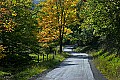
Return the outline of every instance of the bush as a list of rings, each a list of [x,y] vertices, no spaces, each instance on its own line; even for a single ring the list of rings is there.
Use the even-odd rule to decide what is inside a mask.
[[[102,73],[103,73],[108,80],[120,80],[120,58],[118,56],[117,57],[115,53],[104,52],[104,50],[100,50],[96,52],[93,52],[91,53],[93,57],[94,55],[94,62],[97,67],[101,72]],[[102,52],[102,56],[101,54]]]

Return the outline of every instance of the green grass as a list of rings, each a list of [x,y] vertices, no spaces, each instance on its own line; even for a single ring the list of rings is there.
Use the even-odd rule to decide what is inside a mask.
[[[17,67],[10,67],[6,68],[2,67],[0,68],[1,72],[0,70],[0,77],[1,75],[0,80],[6,80],[6,79],[2,77],[7,75],[9,80],[27,80],[33,76],[37,74],[39,74],[48,69],[53,68],[59,64],[67,57],[68,57],[68,54],[66,53],[62,53],[64,54],[59,54],[55,55],[55,59],[53,59],[53,54],[49,54],[49,56],[48,61],[45,55],[45,59],[46,60],[42,61],[42,56],[40,56],[40,62],[39,63],[37,62],[38,56],[35,54],[31,54],[29,55],[34,57],[34,60],[29,64],[21,65]]]
[[[0,71],[0,76],[5,75],[10,75],[10,73],[6,72]]]
[[[76,52],[87,52],[90,48],[91,47],[87,46],[82,47],[80,46],[75,49],[73,50]]]
[[[42,72],[46,70],[47,68],[43,66],[41,66],[37,65],[39,66],[34,66],[23,71],[22,71],[19,73],[13,76],[15,77],[11,78],[13,80],[27,80],[34,75],[35,75]]]
[[[93,60],[96,66],[101,72],[101,73],[105,75],[105,77],[109,80],[120,80],[120,57],[117,56],[116,53],[110,53],[101,49],[102,50],[100,50],[96,52],[91,52],[91,54],[94,58],[94,60]]]

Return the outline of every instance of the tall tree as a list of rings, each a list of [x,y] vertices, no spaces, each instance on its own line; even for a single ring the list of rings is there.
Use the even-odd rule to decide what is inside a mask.
[[[2,14],[1,15],[1,20],[2,18],[1,22],[2,22],[0,27],[1,29],[1,41],[3,46],[5,50],[1,53],[10,54],[16,54],[14,53],[22,55],[28,55],[27,53],[31,52],[29,51],[34,51],[34,50],[33,46],[34,47],[38,45],[37,37],[36,36],[37,30],[36,23],[37,25],[35,18],[33,18],[33,13],[32,15],[33,10],[31,10],[32,8],[32,1],[30,0],[26,0],[24,3],[24,0],[19,0],[21,1],[15,0],[5,0],[4,2],[4,0],[0,2],[2,3],[1,10]]]
[[[76,12],[76,5],[78,2],[78,0],[69,0],[71,1],[63,0],[47,0],[47,1],[40,4],[41,6],[42,4],[42,8],[40,12],[39,14],[38,12],[38,16],[41,18],[38,18],[39,25],[44,33],[45,35],[45,32],[47,36],[48,36],[47,39],[51,38],[53,38],[49,36],[47,35],[53,34],[51,35],[55,37],[51,40],[56,39],[58,39],[59,37],[60,49],[60,54],[62,51],[62,43],[63,37],[66,33],[68,33],[66,34],[71,33],[70,29],[67,29],[67,26],[71,23],[77,21]],[[65,27],[67,31],[65,33]],[[43,39],[45,39],[44,37]],[[43,38],[43,35],[42,36]]]
[[[85,15],[84,21],[81,26],[81,28],[91,28],[89,27],[93,28],[94,32],[93,30],[93,35],[97,37],[98,36],[100,37],[101,43],[102,41],[106,49],[107,48],[109,50],[115,50],[119,53],[120,48],[119,50],[119,48],[120,44],[119,46],[120,38],[119,34],[120,28],[119,29],[120,21],[119,23],[120,17],[120,9],[119,11],[120,7],[120,1],[114,0],[115,1],[107,0],[102,1],[98,0],[87,0],[86,4],[85,2],[86,9],[83,9],[83,11],[81,11],[80,15],[83,16],[81,15]]]

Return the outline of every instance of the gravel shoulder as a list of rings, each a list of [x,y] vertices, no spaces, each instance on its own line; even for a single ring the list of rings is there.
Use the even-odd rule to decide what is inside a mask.
[[[90,65],[94,76],[95,80],[107,80],[101,72],[100,74],[100,71],[94,66],[96,65],[94,65],[92,60],[89,60]]]

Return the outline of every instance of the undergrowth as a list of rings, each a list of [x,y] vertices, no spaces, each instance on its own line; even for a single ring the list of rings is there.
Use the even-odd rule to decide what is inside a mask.
[[[109,80],[120,80],[120,57],[118,57],[116,53],[111,53],[106,51],[102,49],[100,50],[95,52],[91,52],[91,54],[94,58],[94,60],[93,60],[96,66],[101,72],[103,74],[104,74],[105,77]]]
[[[62,53],[64,54],[56,54],[54,60],[53,58],[53,54],[49,54],[48,61],[45,55],[45,59],[46,60],[42,61],[42,56],[40,56],[40,61],[39,63],[37,62],[38,58],[39,57],[35,54],[31,54],[31,56],[34,56],[34,60],[32,60],[29,64],[25,64],[24,65],[22,64],[18,64],[20,65],[16,67],[12,66],[7,65],[9,66],[7,67],[0,67],[0,80],[27,80],[31,78],[33,76],[39,74],[48,69],[53,68],[57,65],[61,63],[65,58],[69,56],[67,53]]]
[[[101,73],[109,80],[120,80],[120,57],[114,52],[111,53],[103,49],[95,50],[93,49],[92,51],[91,48],[89,46],[81,47],[80,46],[75,49],[73,50],[76,52],[86,52],[91,55],[92,55],[93,59],[93,61],[95,65],[98,69],[98,71],[99,69]]]

